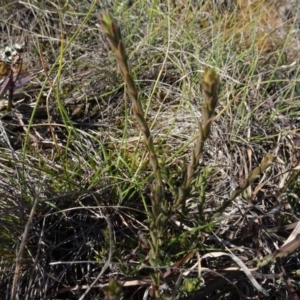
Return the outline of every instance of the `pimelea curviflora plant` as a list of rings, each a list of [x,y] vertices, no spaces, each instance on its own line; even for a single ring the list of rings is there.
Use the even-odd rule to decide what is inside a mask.
[[[214,69],[208,68],[204,71],[201,82],[203,93],[203,104],[201,109],[202,115],[202,122],[198,121],[198,134],[194,145],[192,149],[190,162],[184,167],[182,178],[179,184],[171,180],[168,170],[163,161],[159,160],[149,128],[145,118],[139,93],[134,80],[122,38],[120,30],[110,14],[106,11],[102,16],[100,20],[101,27],[107,38],[118,65],[121,74],[126,85],[127,92],[132,102],[132,110],[144,139],[144,144],[148,152],[149,162],[152,168],[155,180],[152,184],[151,195],[151,211],[148,211],[150,238],[148,241],[150,249],[148,256],[150,264],[154,270],[152,274],[152,287],[151,291],[154,299],[160,298],[159,292],[159,288],[161,284],[161,279],[168,276],[173,272],[167,272],[163,274],[159,271],[160,263],[160,250],[163,236],[166,231],[167,219],[177,211],[181,211],[184,216],[186,203],[191,194],[197,169],[199,165],[199,161],[203,154],[205,142],[209,137],[218,101],[220,82],[219,76]],[[204,218],[204,222],[213,222],[219,218],[231,202],[251,184],[264,171],[269,167],[275,158],[271,153],[264,158],[259,166],[252,171],[247,179],[238,187],[234,191],[229,199],[223,203],[220,207]],[[166,184],[173,195],[173,199],[167,201],[165,197]],[[192,251],[176,264],[176,268],[191,257]],[[256,288],[266,294],[266,291],[253,281]],[[205,181],[205,174],[201,178]],[[203,201],[205,201],[205,197],[202,197]],[[203,206],[204,202],[199,204]]]

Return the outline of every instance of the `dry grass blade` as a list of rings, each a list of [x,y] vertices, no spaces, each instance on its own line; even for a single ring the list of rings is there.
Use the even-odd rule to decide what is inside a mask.
[[[12,83],[12,76],[10,75],[6,77],[1,86],[0,93],[0,98],[2,98],[9,89]]]
[[[4,97],[4,96],[7,92],[7,90],[9,94],[8,101],[7,111],[10,112],[12,107],[13,96],[14,90],[23,86],[28,83],[33,79],[35,78],[37,74],[41,72],[41,71],[31,74],[27,72],[21,74],[15,78],[14,77],[12,70],[9,75],[5,78],[0,88],[0,99]]]
[[[21,268],[22,259],[29,233],[29,229],[31,225],[32,220],[34,216],[35,212],[38,202],[38,198],[36,198],[33,205],[26,225],[24,230],[19,249],[17,254],[15,270],[12,287],[11,292],[11,300],[19,299],[19,297],[17,297],[18,289],[18,284]]]
[[[249,175],[247,179],[238,187],[235,190],[232,194],[229,200],[225,201],[220,208],[217,209],[212,218],[213,219],[214,219],[220,216],[233,200],[237,197],[249,186],[269,167],[275,159],[276,157],[272,154],[267,154],[263,159],[260,165],[253,170],[252,171]]]
[[[255,262],[256,266],[261,267],[266,265],[277,258],[280,258],[285,257],[300,247],[300,236],[299,232],[296,236],[295,238],[288,242],[286,242],[278,249],[273,253],[264,257],[262,260]],[[299,230],[299,228],[300,227],[296,228],[295,229],[293,232],[297,231],[298,232]],[[292,234],[291,232],[291,237],[293,234],[293,233]]]
[[[292,232],[289,237],[285,242],[283,245],[283,246],[287,244],[293,240],[297,238],[296,237],[300,234],[300,221],[298,221],[296,226]]]
[[[256,289],[262,293],[267,296],[269,295],[268,291],[261,287],[252,274],[248,267],[244,264],[242,260],[235,255],[222,252],[215,252],[211,253],[208,253],[202,256],[201,259],[202,260],[206,258],[213,257],[215,258],[223,256],[227,256],[234,260],[235,262],[240,268],[248,278]],[[195,269],[198,265],[198,263],[194,265]],[[208,288],[209,290],[209,285]]]
[[[280,268],[282,272],[284,281],[285,281],[287,289],[289,293],[290,299],[295,300],[299,300],[300,298],[297,293],[296,289],[294,288],[290,279],[286,271],[282,265],[280,265]]]

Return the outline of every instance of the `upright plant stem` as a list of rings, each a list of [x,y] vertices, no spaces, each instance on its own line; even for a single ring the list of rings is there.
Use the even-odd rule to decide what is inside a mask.
[[[175,202],[176,206],[185,206],[185,201],[189,196],[195,171],[198,165],[203,152],[205,142],[209,136],[212,122],[213,122],[213,114],[218,103],[219,85],[220,87],[219,77],[215,70],[211,69],[206,69],[202,78],[201,85],[202,83],[203,94],[204,98],[203,105],[201,109],[203,118],[202,123],[198,122],[198,127],[199,133],[192,152],[191,159],[186,169],[185,175],[183,179],[182,184],[179,189],[179,193]]]
[[[152,210],[149,216],[150,222],[150,232],[151,240],[149,243],[150,247],[149,260],[152,266],[157,267],[159,264],[159,249],[161,242],[161,238],[164,232],[165,216],[164,206],[165,198],[164,185],[162,179],[161,172],[154,146],[153,139],[144,116],[144,113],[138,91],[134,81],[125,48],[122,40],[121,33],[117,25],[109,13],[104,13],[100,21],[102,30],[105,33],[118,65],[122,76],[126,84],[128,94],[132,102],[132,110],[144,139],[144,143],[148,152],[150,162],[155,178],[155,182],[152,187],[152,194],[151,198],[152,206]],[[153,290],[156,291],[160,281],[159,271],[155,271],[153,275],[153,281],[154,283]]]

